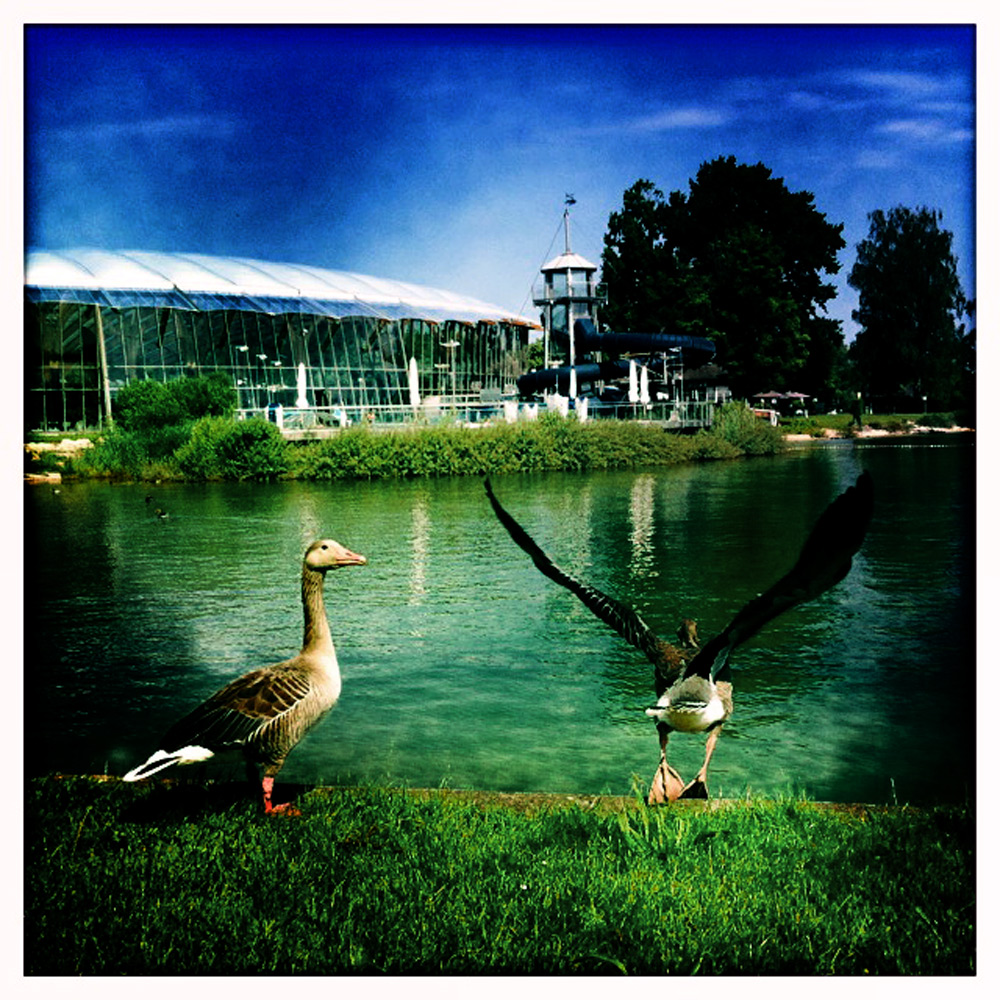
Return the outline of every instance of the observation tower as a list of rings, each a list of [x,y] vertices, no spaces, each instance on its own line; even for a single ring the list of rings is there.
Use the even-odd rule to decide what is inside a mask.
[[[541,280],[533,287],[532,296],[534,305],[542,307],[542,320],[544,332],[544,362],[547,369],[553,356],[553,344],[571,367],[576,364],[576,351],[574,325],[577,320],[589,319],[593,324],[594,329],[598,329],[598,307],[606,303],[607,298],[605,286],[594,283],[598,266],[571,250],[569,206],[576,203],[572,195],[567,195],[563,216],[564,236],[564,252],[540,267]]]

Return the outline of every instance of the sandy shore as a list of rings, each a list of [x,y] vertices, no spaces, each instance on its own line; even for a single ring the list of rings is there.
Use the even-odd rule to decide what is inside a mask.
[[[786,441],[797,442],[830,439],[839,439],[851,437],[860,439],[890,437],[903,437],[926,434],[955,433],[974,433],[974,428],[960,427],[932,427],[920,425],[914,425],[902,431],[889,431],[884,429],[865,426],[858,432],[852,435],[829,428],[825,429],[823,437],[819,438],[809,434],[787,434],[783,436]]]

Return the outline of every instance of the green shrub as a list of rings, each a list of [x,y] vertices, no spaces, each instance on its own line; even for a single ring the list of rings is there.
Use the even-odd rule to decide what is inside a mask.
[[[924,426],[931,427],[951,427],[955,426],[955,415],[950,413],[933,412],[924,415],[916,421]]]
[[[193,420],[208,416],[231,416],[235,411],[237,403],[237,394],[229,376],[223,372],[216,371],[204,376],[188,377],[171,381],[166,384],[186,417]]]
[[[892,433],[899,433],[908,429],[909,423],[900,418],[893,416],[880,416],[870,415],[865,418],[863,422],[871,428],[886,431]]]
[[[178,397],[168,388],[168,384],[148,379],[129,383],[119,389],[114,400],[114,410],[115,424],[123,430],[139,432],[167,425],[174,425],[181,422],[185,415]]]
[[[144,432],[126,430],[115,426],[102,438],[97,440],[94,445],[75,460],[73,471],[78,474],[125,480],[142,480],[155,478],[149,469],[151,458],[149,450],[149,435]]]
[[[716,434],[710,433],[700,429],[692,438],[688,439],[691,443],[691,449],[690,460],[719,460],[736,458],[742,454],[739,448],[735,445]]]
[[[687,461],[729,459],[744,454],[772,454],[782,446],[781,432],[755,419],[746,407],[732,404],[717,411],[716,428],[689,436],[671,433],[658,426],[626,421],[578,421],[575,416],[544,415],[537,420],[469,428],[456,425],[377,430],[365,426],[345,429],[324,440],[286,444],[276,426],[261,418],[238,422],[224,416],[205,416],[193,423],[135,431],[116,428],[94,452],[87,470],[90,474],[149,479],[152,468],[172,468],[189,479],[267,479],[340,480],[400,477],[505,474],[526,472],[636,468],[667,465]]]
[[[707,432],[691,437],[668,433],[659,427],[618,421],[597,421],[581,424],[577,419],[548,415],[534,421],[469,428],[454,426],[377,432],[367,428],[353,428],[328,439],[295,445],[291,448],[289,474],[296,479],[324,479],[498,474],[560,470],[635,468],[706,458],[733,458],[741,453],[735,446]]]
[[[71,467],[71,463],[66,455],[58,452],[48,451],[34,452],[24,449],[23,472],[33,474],[41,474],[68,471]]]
[[[175,453],[187,447],[194,421],[210,416],[219,418],[232,414],[236,404],[236,394],[227,375],[217,372],[209,375],[163,382],[149,379],[129,383],[118,390],[114,405],[115,423],[83,460],[77,462],[75,470],[85,474],[136,479],[160,478],[176,474]],[[201,477],[201,472],[193,471],[185,474]],[[198,460],[189,455],[195,466]]]
[[[234,412],[236,405],[236,393],[228,376],[220,371],[205,376],[189,377],[164,382],[148,379],[129,383],[118,390],[114,403],[115,422],[125,430],[144,431],[171,425],[189,423],[206,416],[228,416]]]
[[[172,459],[176,450],[189,439],[190,423],[182,423],[151,427],[137,433],[138,440],[148,459],[153,460]]]
[[[74,471],[118,478],[153,479],[147,467],[152,463],[166,463],[168,467],[173,465],[173,457],[177,448],[187,440],[188,431],[185,425],[149,426],[140,430],[130,430],[117,426],[113,427],[74,463]]]
[[[733,445],[741,452],[748,455],[771,455],[776,453],[782,448],[782,432],[777,428],[754,416],[752,410],[741,402],[728,402],[716,409],[713,422],[713,432],[724,440]]]
[[[242,480],[271,480],[283,475],[287,469],[286,444],[277,427],[263,418],[253,418],[245,421],[229,422],[227,431],[219,438],[217,449],[220,471],[224,478]]]
[[[196,479],[219,478],[217,450],[217,444],[224,432],[229,421],[216,417],[205,417],[193,424],[187,442],[180,446],[175,453],[178,465],[185,477]]]
[[[284,475],[288,468],[287,447],[277,426],[259,417],[237,422],[223,417],[207,416],[193,424],[188,441],[176,451],[177,462],[185,476],[200,479],[270,480]]]

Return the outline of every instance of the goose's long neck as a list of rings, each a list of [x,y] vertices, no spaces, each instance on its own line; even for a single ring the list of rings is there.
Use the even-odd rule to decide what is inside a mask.
[[[324,605],[323,592],[325,574],[304,566],[302,574],[302,598],[304,617],[303,653],[334,654],[334,646]]]

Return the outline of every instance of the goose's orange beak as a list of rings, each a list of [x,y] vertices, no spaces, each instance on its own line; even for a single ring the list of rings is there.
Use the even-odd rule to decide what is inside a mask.
[[[343,553],[337,557],[337,565],[342,566],[363,565],[367,564],[367,560],[365,556],[355,553],[350,550],[344,549]]]

